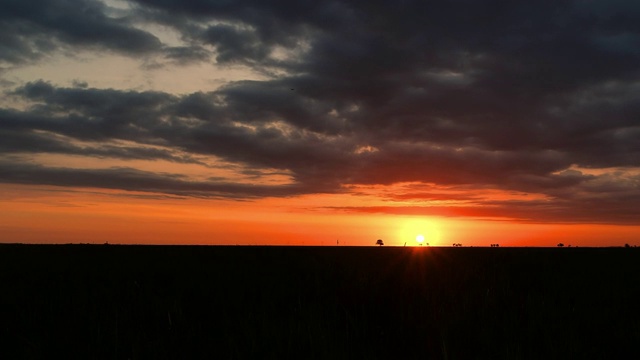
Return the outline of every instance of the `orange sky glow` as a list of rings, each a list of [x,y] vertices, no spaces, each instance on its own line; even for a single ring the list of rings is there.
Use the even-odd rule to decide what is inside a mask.
[[[575,246],[620,246],[639,238],[640,227],[636,226],[525,223],[506,219],[482,219],[462,217],[402,215],[371,213],[356,213],[322,207],[335,202],[355,204],[372,200],[355,199],[350,195],[313,195],[290,199],[266,199],[251,201],[170,198],[165,196],[140,193],[125,193],[95,189],[69,189],[46,186],[3,185],[0,189],[0,229],[3,242],[44,243],[179,244],[216,245],[257,245],[372,246],[378,238],[383,239],[386,246],[418,246],[416,235],[425,236],[424,245],[435,246],[451,246],[454,242],[468,246],[488,246],[496,242],[503,246],[554,246],[559,242]]]

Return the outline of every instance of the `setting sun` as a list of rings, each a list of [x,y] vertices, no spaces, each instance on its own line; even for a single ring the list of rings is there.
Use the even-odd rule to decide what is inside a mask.
[[[421,245],[434,245],[438,246],[442,242],[441,235],[443,231],[443,226],[447,222],[435,217],[404,217],[399,223],[397,234],[396,236],[400,239],[404,239],[403,242]]]

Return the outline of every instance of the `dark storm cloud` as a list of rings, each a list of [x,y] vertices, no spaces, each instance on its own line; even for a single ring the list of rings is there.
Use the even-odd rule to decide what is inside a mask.
[[[215,61],[220,65],[241,64],[266,74],[267,80],[232,82],[217,90],[180,96],[157,92],[122,91],[84,87],[62,88],[40,81],[17,88],[11,94],[30,105],[27,109],[0,111],[2,136],[23,140],[4,143],[3,152],[72,152],[75,148],[48,134],[96,143],[92,155],[105,151],[122,158],[169,159],[176,154],[149,151],[155,145],[194,157],[190,160],[212,156],[241,164],[253,172],[266,168],[291,174],[299,192],[338,192],[350,184],[391,184],[410,181],[534,193],[551,199],[545,203],[530,201],[488,204],[484,211],[503,214],[511,209],[520,219],[548,219],[547,213],[569,221],[640,219],[632,204],[637,200],[638,179],[633,174],[640,164],[640,5],[624,1],[483,1],[461,0],[445,2],[403,1],[328,1],[309,3],[297,1],[215,1],[139,0],[126,17],[106,17],[103,4],[85,2],[64,13],[68,3],[55,1],[29,14],[16,2],[6,3],[1,25],[15,27],[1,51],[6,61],[12,52],[25,59],[55,43],[98,47],[132,54],[157,53],[176,62]],[[174,47],[164,46],[148,33],[130,26],[134,20],[171,27],[185,43]],[[117,155],[110,141],[127,141],[134,145]],[[80,31],[88,20],[99,24],[93,32]],[[278,193],[258,187],[252,195]],[[592,174],[572,169],[602,169]],[[182,183],[167,183],[165,190]],[[62,24],[64,16],[76,18]]]
[[[115,139],[143,141],[150,136],[145,129],[153,124],[162,123],[160,112],[165,104],[172,102],[172,95],[154,92],[143,92],[74,88],[54,88],[51,84],[40,81],[33,83],[29,83],[13,92],[13,96],[20,96],[35,103],[28,112],[4,111],[0,120],[3,128],[28,130],[33,129],[54,132],[81,140],[102,140]]]
[[[221,25],[216,25],[208,28],[203,34],[203,38],[206,42],[216,46],[218,53],[216,60],[220,63],[233,62],[238,60],[247,59],[258,61],[262,60],[268,56],[269,49],[261,43],[254,32],[246,30],[237,29],[231,26]]]
[[[74,88],[57,88],[48,83],[39,81],[17,89],[12,94],[34,102],[29,111],[0,110],[1,136],[8,140],[0,149],[8,153],[33,152],[51,152],[137,159],[143,158],[198,163],[201,156],[213,155],[230,161],[243,163],[255,168],[295,169],[294,174],[309,192],[337,191],[339,183],[326,172],[347,167],[350,161],[340,158],[351,150],[350,143],[325,138],[322,134],[288,125],[283,121],[280,125],[261,118],[243,108],[244,103],[237,103],[223,93],[197,93],[181,97],[160,93]],[[116,140],[133,142],[138,146],[113,146],[107,142]],[[171,154],[167,151],[150,148],[154,144],[193,156]],[[95,146],[70,144],[69,139],[85,142],[95,142]],[[313,177],[322,175],[326,181],[313,185]]]
[[[295,88],[290,88],[295,84],[279,81],[262,82],[258,81],[242,81],[225,87],[218,93],[224,97],[226,108],[233,111],[231,114],[234,118],[247,123],[263,123],[272,121],[276,119],[282,120],[302,130],[311,130],[318,133],[331,135],[340,133],[345,134],[348,130],[348,124],[336,117],[331,115],[333,109],[330,103],[319,101],[309,96],[298,95]]]
[[[164,160],[179,163],[188,163],[209,166],[202,159],[189,155],[178,154],[170,150],[138,145],[134,146],[101,144],[76,144],[70,143],[68,138],[61,137],[49,132],[13,131],[0,129],[0,153],[8,154],[15,153],[52,153],[87,156],[91,156],[99,158],[115,158],[129,160]]]
[[[101,2],[90,0],[7,0],[0,3],[0,37],[4,46],[0,46],[0,59],[10,63],[19,64],[31,62],[58,49],[60,45],[105,49],[127,54],[138,55],[160,50],[161,42],[154,36],[146,32],[131,27],[124,18],[109,17],[106,13],[107,9]]]
[[[172,60],[179,64],[186,64],[190,63],[207,61],[211,57],[211,53],[204,48],[200,46],[180,46],[176,47],[165,47],[165,55],[167,59]]]

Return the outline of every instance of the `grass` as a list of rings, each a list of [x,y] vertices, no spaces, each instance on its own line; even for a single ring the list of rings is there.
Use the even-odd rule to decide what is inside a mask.
[[[277,359],[288,357],[308,359],[476,359],[621,358],[639,354],[640,332],[640,250],[616,248],[599,249],[473,248],[238,247],[39,245],[0,245],[0,335],[3,340],[0,359],[40,359],[66,356],[89,359],[242,359],[246,358]]]

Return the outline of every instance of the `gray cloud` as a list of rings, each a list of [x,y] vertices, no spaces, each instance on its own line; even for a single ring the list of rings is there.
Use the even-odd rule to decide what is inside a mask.
[[[166,46],[164,50],[166,58],[180,64],[198,63],[199,62],[207,61],[210,59],[211,55],[210,51],[206,50],[205,48],[195,45],[197,46],[187,46],[167,47]]]
[[[153,173],[125,167],[116,167],[104,169],[75,169],[60,167],[46,167],[38,165],[0,161],[0,181],[21,184],[38,184],[62,186],[89,187],[160,193],[185,196],[215,198],[236,198],[243,199],[270,196],[289,196],[306,193],[305,189],[298,185],[261,185],[228,183],[212,181],[208,182],[189,181],[186,177],[179,174],[165,173]]]
[[[81,47],[110,50],[132,55],[137,55],[159,51],[162,43],[153,35],[130,26],[124,18],[114,18],[106,15],[107,8],[100,1],[88,0],[69,1],[63,0],[7,0],[0,3],[0,31],[3,45],[0,49],[0,60],[15,64],[22,64],[32,62],[49,53],[56,51],[62,46]]]

